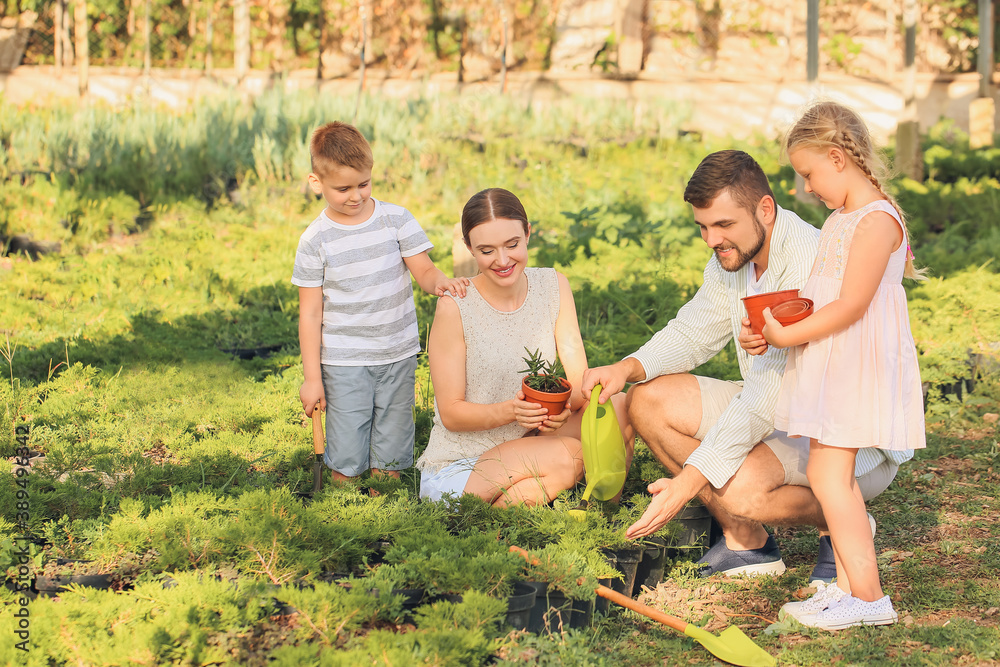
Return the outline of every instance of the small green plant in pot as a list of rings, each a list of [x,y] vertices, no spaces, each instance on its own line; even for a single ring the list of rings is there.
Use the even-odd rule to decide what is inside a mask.
[[[550,416],[558,415],[563,411],[571,393],[571,385],[565,377],[565,371],[558,357],[553,361],[546,361],[537,349],[533,352],[525,348],[527,355],[523,359],[528,367],[520,372],[528,373],[522,380],[522,391],[528,401],[539,404],[546,408]]]

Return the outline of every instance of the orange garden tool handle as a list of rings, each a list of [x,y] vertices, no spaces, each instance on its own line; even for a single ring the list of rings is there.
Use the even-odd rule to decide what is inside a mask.
[[[530,565],[539,565],[540,563],[539,559],[531,556],[526,550],[520,547],[513,545],[509,547],[509,553],[515,553],[522,556]]]
[[[312,412],[312,422],[314,453],[321,456],[325,450],[325,440],[321,418],[322,417],[318,402]]]
[[[596,590],[596,594],[608,600],[668,626],[674,629],[684,633],[688,623],[676,617],[661,612],[636,601],[605,586],[599,585]],[[532,556],[525,550],[516,546],[510,546],[509,551],[523,556],[530,565],[538,565],[540,561]]]
[[[668,626],[680,632],[684,633],[688,623],[676,617],[666,614],[634,600],[603,585],[599,585],[595,592],[600,596],[608,600]]]

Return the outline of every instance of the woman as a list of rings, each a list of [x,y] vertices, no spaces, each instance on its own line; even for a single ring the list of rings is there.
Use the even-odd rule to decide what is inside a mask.
[[[463,239],[478,264],[479,274],[473,278],[465,299],[439,298],[428,346],[431,376],[436,395],[434,424],[427,447],[416,466],[422,471],[420,496],[436,500],[444,494],[472,493],[495,505],[548,503],[560,492],[573,487],[583,476],[580,430],[585,397],[579,391],[587,362],[568,279],[551,268],[527,268],[530,223],[518,198],[506,190],[494,188],[476,193],[465,206],[462,217]],[[520,387],[527,351],[539,350],[545,360],[559,358],[574,389],[563,413],[550,417],[540,405],[526,401]],[[613,398],[626,443],[632,444],[632,431],[625,417],[621,394]]]

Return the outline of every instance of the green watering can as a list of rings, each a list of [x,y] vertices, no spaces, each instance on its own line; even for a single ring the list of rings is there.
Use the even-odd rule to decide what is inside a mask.
[[[587,483],[579,507],[568,512],[579,520],[585,519],[585,510],[590,497],[603,501],[612,499],[621,491],[627,475],[626,462],[626,448],[613,407],[610,401],[604,404],[597,403],[603,387],[599,384],[594,386],[589,403],[582,418],[581,431],[582,449]]]

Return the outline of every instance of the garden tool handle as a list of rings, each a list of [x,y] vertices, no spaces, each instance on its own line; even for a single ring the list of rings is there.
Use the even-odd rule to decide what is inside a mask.
[[[324,454],[325,448],[325,440],[321,418],[321,411],[319,408],[319,403],[317,403],[312,412],[312,424],[314,453],[318,456]]]
[[[676,617],[661,612],[636,601],[603,585],[597,585],[596,594],[608,600],[668,626],[674,629],[684,633],[688,623]],[[532,556],[522,548],[513,545],[509,547],[509,552],[520,554],[530,565],[538,565],[540,561]]]
[[[515,553],[522,556],[528,563],[530,565],[540,565],[540,561],[537,557],[532,557],[526,550],[517,546],[513,545],[509,547],[509,553]]]
[[[599,596],[651,619],[666,625],[678,631],[684,633],[688,623],[678,618],[659,611],[630,598],[614,590],[602,585],[598,585],[596,592]]]

